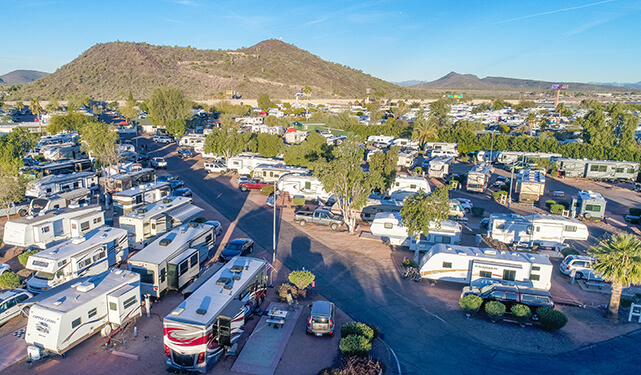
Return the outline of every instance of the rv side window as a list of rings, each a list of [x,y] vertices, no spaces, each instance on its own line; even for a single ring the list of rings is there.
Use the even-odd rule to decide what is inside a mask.
[[[87,222],[82,222],[81,225],[81,230],[84,231],[89,229],[90,227],[89,221],[85,221]]]
[[[540,266],[532,266],[532,271],[540,271]]]
[[[307,190],[311,189],[311,182],[305,182],[305,189]]]
[[[504,270],[503,273],[503,280],[511,281],[515,281],[516,273],[516,271],[514,270]]]
[[[482,278],[491,278],[492,276],[492,272],[490,271],[480,271],[479,273],[479,277]]]
[[[198,263],[198,253],[196,253],[192,255],[190,259],[190,267],[193,267],[197,265]]]
[[[393,224],[391,223],[384,223],[384,228],[387,229],[391,229],[393,228]]]
[[[91,264],[92,261],[91,258],[89,258],[82,261],[78,262],[78,268],[81,269]]]
[[[93,261],[94,263],[106,257],[106,255],[105,251],[101,251],[101,252],[93,256]]]
[[[503,230],[505,229],[505,225],[504,224],[500,224],[496,226],[496,229],[499,230]]]
[[[184,261],[180,263],[179,268],[179,276],[180,276],[187,272],[189,268],[189,262],[188,260],[184,260]]]
[[[94,218],[93,221],[94,224],[97,224],[102,222],[102,218],[100,217],[96,218]]]
[[[206,242],[210,242],[212,239],[212,235],[210,234],[206,236]]]
[[[600,212],[601,210],[601,206],[597,205],[586,205],[586,211],[596,212]]]
[[[110,310],[115,311],[117,311],[117,304],[114,302],[109,302],[109,306]]]
[[[505,299],[510,300],[516,301],[517,299],[517,293],[513,292],[505,292]]]
[[[135,295],[131,297],[123,302],[123,306],[125,310],[126,309],[137,303],[137,300]]]
[[[577,227],[575,226],[568,226],[566,225],[564,229],[567,232],[575,232],[577,231]]]
[[[591,172],[595,172],[599,170],[599,166],[597,165],[593,165],[590,168],[590,170]]]
[[[165,280],[166,276],[166,271],[164,268],[160,270],[160,281],[162,284]]]
[[[42,233],[47,233],[51,230],[50,229],[47,225],[46,227],[42,227],[41,230]]]
[[[58,263],[58,267],[62,267],[67,264],[67,260],[66,259],[59,262]]]
[[[633,168],[628,168],[627,173],[633,174],[634,172],[635,174],[635,169]]]
[[[81,318],[77,318],[76,320],[73,320],[71,324],[72,328],[72,329],[78,327],[81,323]]]
[[[415,184],[411,184],[410,187],[410,189],[416,189],[416,185]]]
[[[73,228],[71,229],[77,229],[77,224],[76,223],[72,223],[71,227]]]
[[[450,262],[443,262],[442,267],[445,268],[452,268],[452,263]]]
[[[617,168],[616,171],[616,173],[624,173],[624,168]]]
[[[96,315],[97,315],[97,308],[94,308],[88,311],[88,317],[89,319]]]
[[[599,166],[599,172],[606,172],[607,170],[607,166]]]
[[[535,274],[531,274],[530,276],[530,280],[535,281],[540,281],[540,276]]]

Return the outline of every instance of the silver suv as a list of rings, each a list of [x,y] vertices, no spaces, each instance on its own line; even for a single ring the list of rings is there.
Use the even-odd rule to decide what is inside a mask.
[[[22,310],[20,309],[19,304],[32,297],[33,297],[33,294],[23,289],[11,289],[13,290],[8,290],[0,294],[0,325],[4,324],[13,318],[21,314]]]
[[[575,271],[575,279],[589,278],[587,277],[594,278],[593,264],[596,259],[592,257],[587,256],[575,255],[568,255],[559,266],[560,270],[563,274],[570,275]]]
[[[334,303],[323,301],[312,302],[310,316],[308,320],[306,332],[308,334],[313,334],[317,336],[328,335],[332,338],[334,336],[335,324],[335,308]]]

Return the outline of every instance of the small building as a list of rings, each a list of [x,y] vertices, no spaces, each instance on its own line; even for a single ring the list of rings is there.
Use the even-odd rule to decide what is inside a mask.
[[[291,144],[298,144],[304,141],[307,137],[309,133],[306,131],[300,131],[294,128],[291,128],[287,129],[283,137],[286,143]]]

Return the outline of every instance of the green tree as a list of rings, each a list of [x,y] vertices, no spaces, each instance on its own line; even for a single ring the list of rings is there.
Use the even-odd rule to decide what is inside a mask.
[[[91,102],[91,98],[85,94],[77,94],[69,94],[66,99],[67,99],[67,111],[72,112],[77,109],[79,109],[85,106],[89,106]]]
[[[125,106],[121,108],[119,108],[118,112],[124,116],[128,121],[130,121],[135,118],[138,114],[138,109],[136,109],[137,102],[134,98],[131,91],[130,90],[128,97],[125,102]]]
[[[284,160],[287,165],[296,165],[304,167],[310,167],[315,162],[320,159],[327,161],[331,160],[333,156],[332,152],[334,147],[327,145],[326,138],[317,133],[313,132],[308,135],[307,139],[300,144],[287,147],[284,154]]]
[[[81,113],[70,112],[64,115],[53,116],[50,121],[49,125],[47,127],[47,132],[51,134],[55,134],[64,131],[80,131],[85,124],[96,123],[100,123],[96,118],[92,116],[88,116]]]
[[[177,118],[179,119],[171,119],[166,121],[165,123],[165,127],[168,132],[172,134],[176,137],[181,137],[185,135],[187,126],[187,122],[185,119],[181,119]]]
[[[207,153],[212,153],[223,156],[226,159],[248,150],[251,147],[250,142],[254,134],[249,132],[239,133],[238,130],[227,122],[222,124],[221,128],[214,128],[210,134],[205,139],[204,151]]]
[[[60,109],[60,105],[57,99],[54,97],[49,100],[45,108],[48,113],[54,112]]]
[[[171,133],[179,137],[182,129],[181,125],[185,122],[176,121],[168,123],[173,120],[181,120],[185,121],[191,117],[190,108],[191,103],[187,100],[182,92],[178,89],[171,87],[162,87],[154,89],[148,100],[148,104],[150,112],[155,124],[159,125],[170,126],[173,130],[179,133]]]
[[[384,182],[380,190],[382,192],[388,191],[392,184],[396,176],[396,170],[398,162],[398,154],[400,150],[400,146],[392,146],[388,152],[380,152],[374,153],[370,159],[369,164],[369,169],[383,176]]]
[[[0,176],[0,185],[3,187],[0,191],[0,208],[6,209],[7,216],[7,220],[9,220],[9,209],[14,202],[19,202],[24,199],[25,187],[26,185],[22,179],[16,176],[5,175],[3,172]]]
[[[261,94],[258,98],[257,103],[258,107],[259,107],[266,111],[272,106],[272,103],[270,99],[268,94]]]
[[[599,274],[606,281],[611,282],[612,288],[611,296],[607,311],[609,316],[615,321],[617,321],[620,302],[623,287],[627,287],[631,284],[636,284],[641,283],[641,240],[637,237],[633,235],[624,233],[619,233],[603,238],[598,245],[589,249],[589,254],[597,259],[594,265],[595,273]]]
[[[303,89],[303,93],[305,94],[307,98],[309,98],[312,92],[312,88],[308,85],[305,85]]]
[[[119,153],[117,147],[117,143],[119,136],[114,126],[101,122],[89,122],[84,124],[80,130],[83,150],[96,159],[101,166],[111,166],[119,163]]]
[[[442,98],[438,100],[431,103],[429,107],[430,111],[430,116],[435,117],[438,121],[439,125],[445,125],[449,122],[448,116],[451,110],[451,106],[450,102],[446,98]]]
[[[40,116],[43,111],[43,109],[37,97],[32,99],[30,104],[30,108],[33,114],[36,116],[40,126],[39,132],[42,133],[41,124],[41,120]]]
[[[285,145],[283,139],[279,135],[275,135],[265,133],[261,133],[256,137],[257,143],[257,151],[261,156],[268,157],[275,157],[285,150]]]
[[[420,111],[414,122],[412,133],[412,139],[417,140],[422,147],[426,142],[438,140],[438,130],[439,126],[437,118],[433,116],[429,116],[427,119],[423,118],[422,114]]]
[[[450,208],[448,191],[450,186],[439,186],[431,194],[419,193],[409,196],[405,201],[400,212],[401,218],[404,226],[408,228],[408,232],[419,243],[421,234],[428,236],[430,225],[435,225],[439,228],[442,221],[447,220]]]
[[[24,103],[21,101],[17,101],[15,105],[16,109],[18,109],[18,111],[22,111],[24,107]]]

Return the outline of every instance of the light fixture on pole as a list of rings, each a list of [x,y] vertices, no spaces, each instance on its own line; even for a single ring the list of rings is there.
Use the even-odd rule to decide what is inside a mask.
[[[277,212],[276,214],[277,206],[277,199],[278,195],[277,186],[277,181],[275,181],[274,184],[273,199],[274,197],[273,208],[273,244],[272,248],[273,252],[272,257],[272,262],[270,274],[270,286],[274,286],[274,280],[273,273],[275,269],[276,253],[276,224]]]

